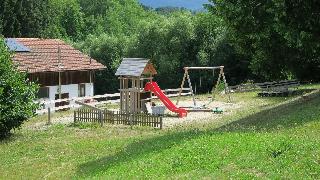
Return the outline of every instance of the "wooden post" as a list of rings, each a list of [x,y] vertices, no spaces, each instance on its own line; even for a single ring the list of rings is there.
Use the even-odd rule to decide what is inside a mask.
[[[190,90],[191,93],[193,98],[194,107],[196,107],[196,102],[195,97],[192,86],[191,80],[189,75],[187,72],[187,77]]]
[[[215,94],[216,90],[218,87],[220,83],[222,74],[223,74],[223,68],[221,68],[220,71],[219,75],[218,80],[215,86],[213,87],[212,94],[213,98],[212,96],[213,100],[215,98]]]
[[[131,83],[132,87],[131,85],[130,96],[130,106],[131,104],[130,109],[130,113],[134,113],[135,111],[135,101],[134,103],[135,99],[135,91],[134,93],[135,85],[135,80],[136,79],[132,78]]]
[[[76,109],[74,112],[74,125],[76,122]]]
[[[48,120],[47,125],[51,125],[51,108],[49,106],[48,111]]]
[[[137,100],[137,112],[140,113],[141,111],[141,102],[140,104],[141,100],[141,95],[140,97],[141,90],[141,83],[140,76],[137,80],[138,92],[137,97],[138,95]]]
[[[178,105],[180,100],[180,99],[183,89],[186,77],[187,77],[188,71],[185,67],[185,71],[181,85],[181,89],[180,89],[178,98],[177,99],[176,105]]]
[[[125,112],[128,113],[129,111],[129,91],[125,91]],[[124,83],[125,83],[124,89],[128,90],[128,83],[129,85],[128,81],[130,81],[126,78]]]
[[[152,96],[153,98],[153,93],[154,92],[150,91],[150,104],[152,104],[153,99]],[[152,75],[150,75],[150,82],[152,83],[153,82]]]
[[[119,81],[120,79],[120,111],[123,111],[123,90],[122,92],[123,88],[123,80],[120,76]]]
[[[133,123],[133,114],[130,114],[129,117],[129,123],[132,129]]]
[[[59,78],[58,76],[59,80],[58,84],[59,92],[58,90],[59,98],[60,100],[62,98],[61,89],[61,50],[59,45],[58,50],[58,67],[59,71],[58,74]]]
[[[102,111],[100,109],[99,114],[99,120],[102,128],[103,124]]]
[[[160,129],[164,128],[163,127],[163,117],[160,117]]]
[[[223,68],[222,69],[222,76],[225,86],[225,94],[228,95],[228,102],[231,103],[231,98],[228,86],[228,83],[227,83]]]

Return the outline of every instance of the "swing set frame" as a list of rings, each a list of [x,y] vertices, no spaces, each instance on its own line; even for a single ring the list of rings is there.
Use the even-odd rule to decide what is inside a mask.
[[[228,90],[228,85],[224,72],[224,66],[217,66],[215,67],[184,67],[184,74],[181,86],[176,104],[177,105],[179,105],[179,103],[185,82],[187,80],[193,100],[194,109],[195,108],[199,109],[197,110],[202,110],[197,107],[197,103],[195,97],[189,73],[189,70],[212,70],[213,72],[216,70],[220,70],[219,76],[217,81],[215,85],[212,90],[212,94],[215,94],[215,92],[219,85],[221,81],[221,77],[225,85],[225,93],[228,94],[229,103],[231,100],[230,94]],[[204,105],[204,109],[205,107],[207,105]],[[213,75],[214,77],[214,72]]]

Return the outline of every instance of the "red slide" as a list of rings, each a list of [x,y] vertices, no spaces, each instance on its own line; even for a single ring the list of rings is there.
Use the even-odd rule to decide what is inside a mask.
[[[184,109],[176,107],[176,106],[162,91],[156,82],[148,82],[145,87],[145,91],[152,91],[163,103],[169,110],[173,112],[178,113],[180,118],[188,116],[187,115],[187,111]]]

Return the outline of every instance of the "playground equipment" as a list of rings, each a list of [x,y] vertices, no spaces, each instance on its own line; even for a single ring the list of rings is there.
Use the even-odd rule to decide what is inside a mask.
[[[186,117],[187,115],[187,111],[185,109],[176,107],[172,102],[162,91],[159,87],[157,83],[155,82],[148,82],[145,87],[145,91],[150,91],[154,93],[163,103],[170,111],[174,112],[179,114],[179,117]]]
[[[152,93],[144,91],[143,86],[148,82],[152,82],[153,78],[152,76],[157,74],[156,70],[151,63],[149,59],[135,58],[124,58],[117,71],[114,75],[119,76],[120,84],[120,111],[128,114],[131,113],[140,113],[145,110],[145,102],[144,100],[152,97]],[[148,100],[151,102],[153,99]]]
[[[228,96],[229,100],[230,103],[231,99],[228,89],[228,86],[225,75],[224,74],[224,66],[218,66],[216,67],[184,67],[185,72],[183,78],[180,89],[178,99],[176,103],[176,105],[179,105],[181,94],[183,90],[186,79],[187,79],[190,90],[193,100],[193,108],[187,111],[212,111],[206,107],[214,100],[215,92],[217,89],[222,79],[225,85],[225,92]],[[199,106],[197,104],[190,77],[189,72],[189,70],[212,70],[213,72],[213,77],[214,75],[214,71],[216,70],[220,70],[217,82],[216,83],[212,90],[212,96],[213,96],[210,101],[206,104]],[[200,79],[200,83],[202,80],[203,79]]]
[[[137,58],[124,58],[117,71],[115,75],[119,76],[120,84],[120,111],[129,114],[139,113],[143,112],[147,112],[147,107],[146,109],[145,103],[149,102],[152,103],[152,93],[154,93],[163,103],[168,109],[179,114],[179,117],[184,117],[188,114],[185,110],[176,107],[165,94],[164,95],[156,82],[153,82],[153,75],[158,74],[149,59]]]
[[[223,112],[223,110],[218,107],[216,107],[216,108],[212,110],[214,114],[222,114]]]

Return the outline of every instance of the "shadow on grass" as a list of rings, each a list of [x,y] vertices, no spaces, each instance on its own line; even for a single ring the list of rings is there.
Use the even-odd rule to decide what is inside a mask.
[[[308,100],[302,100],[274,107],[246,117],[216,129],[199,130],[195,128],[190,130],[166,132],[164,135],[141,140],[130,144],[114,155],[104,157],[97,160],[91,161],[80,165],[77,170],[77,175],[83,177],[90,177],[104,172],[113,167],[115,167],[123,163],[134,161],[148,154],[161,152],[185,141],[191,140],[203,135],[211,135],[222,134],[225,132],[232,132],[236,131],[245,132],[254,132],[259,131],[270,132],[280,127],[285,128],[289,128],[303,124],[312,121],[317,121],[320,113],[320,97]],[[317,114],[313,112],[317,110]]]
[[[3,144],[8,144],[17,140],[18,139],[24,137],[19,133],[12,133],[8,134],[8,135],[4,137],[0,137],[0,145]]]
[[[164,150],[169,149],[178,143],[189,140],[195,138],[201,134],[204,134],[204,132],[197,130],[189,130],[191,131],[173,133],[173,132],[164,135],[141,140],[141,141],[134,142],[130,144],[124,148],[119,152],[111,156],[104,157],[100,159],[88,162],[83,164],[78,167],[77,175],[83,177],[89,177],[104,172],[110,168],[114,167],[123,163],[133,161],[147,154],[160,152]]]
[[[319,120],[320,114],[320,103],[319,92],[318,97],[308,98],[305,99],[301,98],[300,100],[294,101],[276,106],[269,109],[264,110],[241,119],[234,121],[219,128],[215,131],[229,132],[235,132],[261,131],[268,132],[276,130],[280,128],[286,129],[298,126],[313,121]]]

